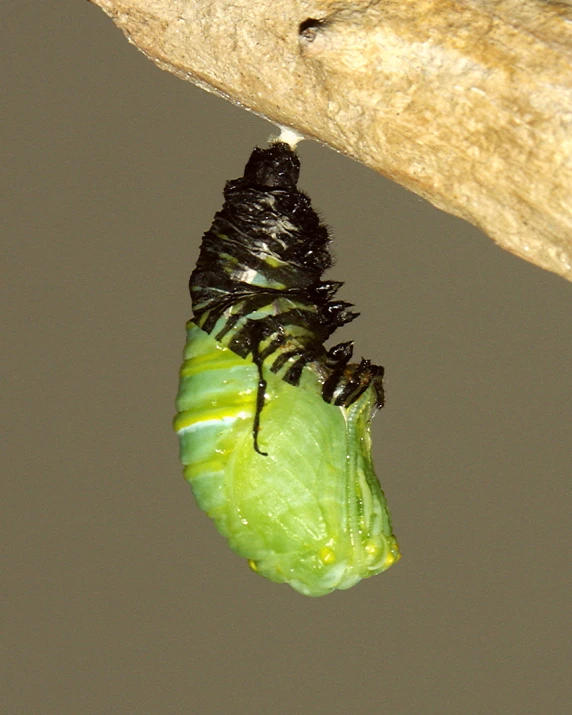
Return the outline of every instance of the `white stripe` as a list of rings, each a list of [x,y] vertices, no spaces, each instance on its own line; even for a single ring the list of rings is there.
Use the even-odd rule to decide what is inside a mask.
[[[244,419],[252,417],[251,412],[242,412],[235,416],[229,416],[218,419],[209,419],[195,422],[176,431],[178,435],[191,433],[204,427],[217,425],[221,427],[227,427],[232,425],[239,419]]]

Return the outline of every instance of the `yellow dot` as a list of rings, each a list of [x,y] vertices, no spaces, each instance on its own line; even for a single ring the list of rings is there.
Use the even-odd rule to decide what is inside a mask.
[[[397,562],[402,557],[399,551],[396,542],[392,547],[387,553],[384,562],[384,569],[389,568],[393,564]]]
[[[394,555],[390,552],[388,552],[385,559],[383,564],[384,568],[389,568],[395,561],[396,560]]]
[[[319,554],[320,559],[322,560],[324,564],[328,565],[333,563],[337,560],[334,552],[330,547],[325,546],[320,549]]]
[[[257,565],[255,561],[249,559],[248,562],[249,567],[255,572],[258,570],[257,567]]]

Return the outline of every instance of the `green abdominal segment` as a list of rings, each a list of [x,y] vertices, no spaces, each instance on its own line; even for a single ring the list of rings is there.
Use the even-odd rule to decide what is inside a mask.
[[[275,582],[286,582],[305,595],[318,596],[350,587],[360,580],[383,571],[400,558],[385,500],[371,462],[370,422],[377,402],[373,382],[350,406],[339,406],[324,401],[322,391],[325,378],[318,363],[309,361],[303,368],[298,385],[290,384],[263,364],[261,369],[266,386],[258,440],[263,456],[253,448],[253,423],[256,412],[259,372],[251,354],[243,358],[216,340],[217,328],[210,335],[191,321],[187,324],[187,339],[180,377],[175,423],[185,475],[201,508],[209,515],[235,552],[249,561],[254,571]]]

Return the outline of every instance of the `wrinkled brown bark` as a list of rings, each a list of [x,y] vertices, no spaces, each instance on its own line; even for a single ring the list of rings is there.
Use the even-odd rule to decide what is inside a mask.
[[[140,49],[159,66],[278,123],[320,141],[383,173],[441,208],[479,226],[502,247],[538,265],[572,280],[572,0],[134,0],[94,0]]]

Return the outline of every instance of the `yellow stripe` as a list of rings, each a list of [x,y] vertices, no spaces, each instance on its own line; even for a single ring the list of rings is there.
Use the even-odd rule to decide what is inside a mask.
[[[227,369],[238,366],[243,366],[248,363],[244,359],[228,350],[229,355],[224,355],[225,360],[221,360],[221,356],[217,355],[215,356],[209,355],[194,357],[188,359],[184,361],[180,371],[180,377],[195,375],[203,372],[223,369]],[[231,356],[236,357],[236,359],[231,359]]]
[[[225,468],[225,462],[219,459],[215,458],[210,460],[206,460],[196,463],[192,463],[188,465],[185,465],[183,471],[184,477],[187,481],[191,481],[198,476],[203,476],[206,474],[212,475],[223,472]]]

